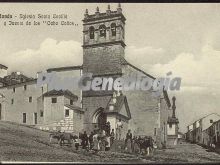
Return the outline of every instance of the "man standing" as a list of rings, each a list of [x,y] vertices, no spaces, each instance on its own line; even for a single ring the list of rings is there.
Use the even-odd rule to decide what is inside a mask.
[[[89,145],[90,151],[93,147],[93,135],[94,135],[93,131],[92,131],[89,137]]]
[[[110,136],[110,126],[111,128],[110,123],[109,121],[107,122],[105,127],[107,127],[105,129],[107,137],[108,136]]]
[[[86,149],[86,147],[88,144],[88,137],[86,131],[84,131],[84,134],[82,136],[82,148],[85,149]]]
[[[110,145],[112,145],[114,141],[115,137],[114,129],[113,128],[110,134]]]
[[[105,151],[106,143],[106,134],[105,130],[100,130],[100,149],[101,151]]]
[[[117,140],[121,140],[121,136],[123,125],[121,121],[121,119],[119,119],[119,121],[117,123],[116,134],[116,138]]]

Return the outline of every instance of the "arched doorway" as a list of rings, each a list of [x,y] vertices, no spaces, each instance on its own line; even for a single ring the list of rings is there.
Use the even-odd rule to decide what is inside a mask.
[[[107,117],[105,113],[101,113],[98,118],[98,128],[103,129],[101,130],[105,129],[105,125],[107,121]]]
[[[93,119],[93,123],[97,125],[96,126],[100,129],[104,129],[105,125],[107,121],[107,117],[105,113],[104,112],[104,108],[100,107],[100,109],[99,107],[95,113],[94,112]]]

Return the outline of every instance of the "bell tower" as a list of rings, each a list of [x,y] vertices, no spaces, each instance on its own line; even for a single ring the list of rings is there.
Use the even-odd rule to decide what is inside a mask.
[[[103,75],[101,76],[107,75],[118,74],[122,73],[121,65],[121,61],[124,57],[125,41],[125,23],[126,19],[122,13],[122,9],[120,3],[115,11],[110,10],[110,5],[108,5],[106,12],[102,13],[99,11],[99,7],[96,8],[96,12],[94,14],[90,14],[87,8],[84,15],[83,24],[83,73],[93,73],[93,75]]]
[[[100,12],[99,7],[96,8],[96,13],[90,14],[87,8],[84,15],[83,24],[83,74],[88,73],[92,73],[95,78],[96,76],[103,77],[111,77],[116,78],[122,76],[122,63],[124,58],[125,40],[125,23],[126,19],[122,13],[122,9],[120,3],[116,10],[112,11],[109,4],[105,12]],[[83,109],[85,109],[84,120],[84,129],[89,132],[90,131],[96,129],[97,124],[94,120],[101,110],[103,110],[103,113],[113,95],[113,90],[109,91],[110,90],[100,91],[94,91],[90,90],[88,91],[82,91],[82,99]]]

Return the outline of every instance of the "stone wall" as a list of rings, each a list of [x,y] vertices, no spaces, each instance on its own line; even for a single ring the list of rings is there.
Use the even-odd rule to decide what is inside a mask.
[[[106,108],[107,105],[111,97],[112,96],[102,96],[100,97],[83,97],[83,109],[85,110],[84,121],[84,129],[89,132],[90,132],[94,129],[95,123],[93,123],[93,117],[95,113],[98,109],[98,108],[103,107],[101,108]]]
[[[129,127],[132,131],[134,135],[144,135],[151,136],[156,140],[159,147],[164,143],[167,139],[167,132],[166,127],[169,114],[169,112],[168,107],[164,98],[163,99],[163,95],[156,97],[152,95],[152,90],[147,91],[143,91],[139,90],[140,91],[126,91],[122,94],[126,95],[131,113],[131,119],[129,122]],[[127,65],[123,67],[123,75],[126,76],[146,76],[146,75],[132,67],[131,67]]]
[[[124,48],[120,45],[115,45],[117,44],[114,45],[98,47],[92,48],[94,47],[84,48],[83,57],[83,73],[87,73],[100,74],[110,74],[121,73],[121,59],[124,55]]]
[[[3,107],[2,112],[3,120],[32,125],[34,124],[34,113],[37,113],[37,117],[38,121],[36,122],[40,123],[44,120],[43,119],[40,115],[40,110],[43,110],[39,107],[42,107],[42,101],[39,100],[42,94],[42,89],[36,86],[36,82],[34,80],[33,82],[18,84],[16,85],[0,88],[0,93],[4,95],[4,98],[1,98],[0,101]],[[23,113],[26,113],[26,123],[23,123]],[[32,102],[29,102],[29,97],[32,97]],[[25,91],[24,87],[25,84],[27,85],[26,89]],[[13,88],[15,88],[15,92],[14,93]],[[13,100],[13,105],[12,102],[12,98]]]
[[[47,123],[55,122],[53,121],[58,121],[64,119],[64,96],[52,96],[50,97],[44,97],[44,111],[45,109],[44,115],[45,113],[44,118],[45,125]],[[52,98],[57,98],[57,103],[52,103]]]

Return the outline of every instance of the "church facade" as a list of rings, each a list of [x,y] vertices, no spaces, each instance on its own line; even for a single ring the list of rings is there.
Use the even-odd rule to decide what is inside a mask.
[[[83,73],[93,73],[94,78],[97,76],[108,77],[133,76],[138,77],[145,76],[154,80],[155,78],[136,67],[125,60],[125,25],[126,19],[123,14],[121,6],[118,6],[117,11],[111,11],[109,5],[105,13],[100,13],[98,6],[95,13],[90,15],[86,9],[83,22]],[[116,105],[118,101],[117,98],[124,97],[126,101],[125,103],[130,115],[124,115],[128,118],[121,118],[126,123],[128,123],[127,126],[136,135],[148,135],[153,137],[156,141],[164,143],[167,139],[167,122],[170,111],[170,102],[166,90],[161,96],[155,97],[152,95],[152,91],[120,91],[116,99]],[[105,109],[109,109],[109,103],[114,94],[114,91],[96,92],[92,91],[83,92],[82,103],[83,101],[83,107],[86,111],[85,115],[85,119],[87,122],[84,129],[91,130],[95,128],[97,123],[94,119],[94,115],[104,116],[101,114],[105,113]],[[112,127],[115,128],[115,124],[120,118],[120,114],[116,114],[114,123],[112,117],[107,114],[106,120],[112,123]],[[100,112],[100,108],[104,110]]]
[[[24,113],[30,113],[31,114],[25,117],[29,122],[25,124],[34,125],[41,129],[51,130],[50,129],[56,130],[58,126],[71,131],[86,131],[89,133],[95,129],[102,128],[106,122],[110,122],[111,129],[117,130],[117,123],[119,120],[123,122],[122,139],[130,128],[134,136],[141,136],[145,135],[153,137],[159,147],[166,145],[168,134],[168,121],[172,114],[171,104],[166,90],[156,97],[152,94],[154,90],[143,91],[139,90],[125,91],[106,90],[102,91],[81,91],[73,89],[68,89],[68,91],[55,91],[44,86],[40,88],[36,88],[36,79],[25,82],[21,82],[9,85],[2,85],[0,92],[3,96],[0,98],[2,119],[22,123],[24,119],[22,119]],[[109,5],[105,13],[100,13],[98,6],[95,13],[91,14],[86,10],[83,21],[83,65],[48,69],[47,72],[55,72],[64,77],[71,77],[84,75],[88,73],[92,73],[93,77],[113,77],[114,79],[125,76],[146,77],[154,80],[155,78],[125,60],[125,25],[126,19],[123,13],[120,4],[115,11],[112,11]],[[17,102],[16,108],[10,103],[13,99],[18,100],[25,97],[27,103],[23,104],[24,99]],[[13,94],[13,88],[19,88],[20,94]],[[28,100],[32,95],[33,103]],[[25,91],[24,88],[25,85],[29,86]],[[32,89],[27,94],[27,89]],[[54,115],[55,112],[60,115]]]

